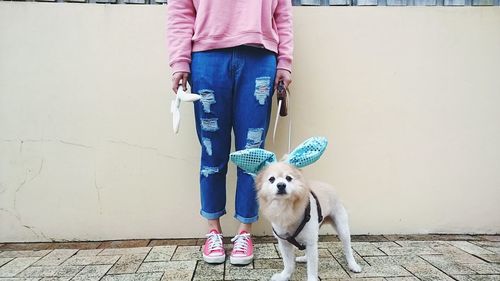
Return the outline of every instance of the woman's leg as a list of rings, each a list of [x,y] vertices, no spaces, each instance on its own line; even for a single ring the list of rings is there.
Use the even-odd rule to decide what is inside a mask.
[[[233,110],[233,127],[235,138],[236,150],[241,150],[247,148],[263,148],[269,124],[272,100],[273,87],[276,71],[276,59],[274,54],[266,50],[252,47],[239,47],[235,53],[235,59],[238,63],[235,69],[235,84]],[[237,184],[235,204],[235,216],[240,222],[239,232],[232,240],[234,244],[230,259],[232,264],[249,264],[253,259],[253,244],[250,236],[252,223],[258,219],[258,205],[253,177],[238,168],[237,173]]]
[[[209,226],[220,230],[219,218],[226,213],[225,207],[226,199],[226,176],[231,142],[232,98],[233,85],[230,70],[231,52],[227,50],[216,50],[210,51],[193,53],[192,58],[190,83],[192,87],[192,92],[203,96],[200,100],[194,103],[195,118],[197,133],[201,147],[200,183],[201,215],[208,220]]]
[[[232,112],[232,97],[233,87],[232,76],[230,72],[231,52],[227,50],[216,50],[212,51],[192,53],[191,80],[192,91],[203,96],[200,100],[194,103],[195,116],[197,133],[201,147],[200,183],[201,207],[200,213],[208,222],[209,229],[203,249],[203,259],[208,263],[221,263],[225,261],[225,255],[219,218],[226,213],[225,207],[226,199],[226,176],[231,142]]]
[[[206,232],[209,232],[214,229],[218,231],[220,233],[222,233],[222,231],[220,223],[220,219],[218,218],[216,219],[209,219],[207,220],[208,224],[208,231]]]
[[[276,71],[276,59],[275,54],[264,49],[252,47],[240,47],[236,57],[240,63],[235,73],[235,94],[233,106],[234,118],[233,128],[235,137],[236,150],[241,150],[247,148],[263,148],[269,125],[272,101],[273,88]],[[235,208],[236,212],[235,217],[242,223],[241,227],[245,228],[244,224],[251,224],[258,220],[258,206],[253,177],[239,168],[237,170],[237,186],[235,204]]]

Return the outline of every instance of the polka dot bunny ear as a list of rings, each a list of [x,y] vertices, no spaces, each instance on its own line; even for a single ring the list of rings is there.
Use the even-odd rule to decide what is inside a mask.
[[[246,172],[252,175],[256,175],[259,171],[269,164],[277,161],[275,154],[266,150],[258,148],[252,148],[248,149],[237,151],[230,154],[230,158],[235,164]]]
[[[294,166],[300,168],[310,165],[317,161],[321,156],[325,150],[328,143],[327,139],[323,137],[313,137],[308,139],[301,144],[290,153],[285,161]]]

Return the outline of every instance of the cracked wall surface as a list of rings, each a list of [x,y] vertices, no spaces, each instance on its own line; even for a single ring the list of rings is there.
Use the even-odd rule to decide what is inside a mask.
[[[181,104],[181,129],[177,135],[172,133],[169,105],[172,98],[165,32],[165,6],[45,5],[39,3],[0,1],[0,242],[203,237],[205,223],[199,214],[200,155],[218,153],[207,139],[200,144],[195,132],[193,108],[188,104]],[[292,147],[312,136],[326,136],[330,143],[321,160],[303,171],[308,178],[332,183],[348,210],[353,234],[404,233],[499,233],[500,229],[499,213],[500,129],[498,66],[500,62],[500,18],[494,9],[477,7],[448,10],[429,7],[396,9],[382,7],[357,9],[335,8],[335,17],[330,7],[309,9],[294,7],[294,18],[296,43],[290,105],[292,124]],[[232,217],[234,212],[235,166],[228,164],[227,215],[221,219],[227,233],[234,233],[239,225]],[[258,101],[274,103],[270,124],[274,124],[276,100],[264,93],[274,83],[261,76],[248,93]],[[275,143],[267,138],[266,146],[280,157],[287,152],[287,119],[279,121]],[[262,141],[259,128],[252,128],[244,143],[256,148]],[[252,228],[257,235],[272,234],[268,221],[261,220]],[[213,110],[217,104],[209,91],[205,91],[205,110]],[[218,124],[215,120],[205,120],[205,129],[215,130]],[[322,233],[333,233],[332,228],[325,228]]]

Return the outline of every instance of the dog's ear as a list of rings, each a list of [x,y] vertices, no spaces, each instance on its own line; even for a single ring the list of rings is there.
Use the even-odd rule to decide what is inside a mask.
[[[301,144],[290,153],[287,158],[285,162],[287,162],[295,167],[300,168],[307,166],[317,161],[321,156],[326,148],[328,142],[326,138],[322,137],[312,137]]]
[[[268,164],[276,162],[276,158],[275,154],[266,150],[258,148],[251,148],[248,149],[237,151],[230,154],[230,158],[235,164],[246,172],[250,174],[255,175],[263,168]]]

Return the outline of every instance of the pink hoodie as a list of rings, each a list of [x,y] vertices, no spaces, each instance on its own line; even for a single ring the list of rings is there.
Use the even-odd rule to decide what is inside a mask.
[[[260,45],[269,50],[276,53],[278,61],[277,68],[291,71],[293,46],[292,19],[292,9],[291,0],[169,0],[168,5],[168,41],[170,52],[170,66],[174,72],[190,72],[191,52],[232,47],[240,45]]]

